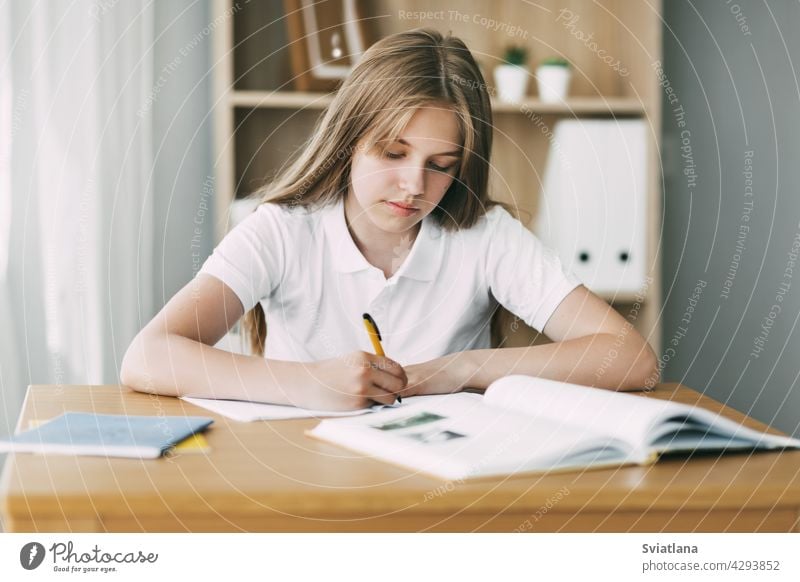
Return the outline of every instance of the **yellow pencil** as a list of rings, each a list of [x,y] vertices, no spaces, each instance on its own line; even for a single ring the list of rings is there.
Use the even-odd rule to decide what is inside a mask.
[[[385,357],[385,354],[381,344],[381,337],[377,325],[373,319],[368,313],[363,313],[363,321],[369,337],[371,341],[375,352],[377,356]],[[398,394],[397,399],[398,403],[403,403],[401,398]]]

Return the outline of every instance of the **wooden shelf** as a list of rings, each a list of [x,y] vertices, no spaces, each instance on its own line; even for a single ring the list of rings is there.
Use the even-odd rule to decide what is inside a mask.
[[[331,102],[334,95],[327,93],[321,93],[286,91],[233,91],[230,95],[230,104],[237,107],[287,109],[325,109]]]
[[[644,115],[644,104],[634,98],[622,97],[574,97],[562,103],[545,103],[535,98],[528,98],[518,103],[509,103],[492,100],[493,111],[500,113],[533,113],[559,115]],[[236,107],[279,109],[324,109],[331,103],[333,95],[329,93],[297,92],[292,91],[233,91],[229,96],[230,104]]]
[[[494,112],[525,113],[525,111],[542,114],[567,115],[588,115],[595,114],[618,115],[645,115],[644,104],[632,98],[616,97],[573,97],[562,103],[546,103],[534,98],[528,98],[517,104],[492,100],[492,108]]]

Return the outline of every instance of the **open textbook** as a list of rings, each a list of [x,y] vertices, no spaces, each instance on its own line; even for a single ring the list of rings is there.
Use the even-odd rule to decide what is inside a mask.
[[[418,401],[398,409],[387,409],[364,416],[324,420],[306,434],[383,460],[445,479],[458,479],[651,463],[666,452],[778,449],[800,447],[800,440],[758,432],[702,408],[663,400],[520,375],[512,375],[497,380],[488,387],[484,395],[457,393],[431,401]]]

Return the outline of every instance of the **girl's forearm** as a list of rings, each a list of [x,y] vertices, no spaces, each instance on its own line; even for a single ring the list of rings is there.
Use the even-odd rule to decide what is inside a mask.
[[[121,381],[137,391],[172,396],[191,396],[224,399],[238,399],[278,404],[295,404],[301,397],[300,391],[314,380],[309,370],[310,364],[286,361],[269,360],[256,356],[247,356],[224,351],[178,335],[151,334],[136,338],[127,351],[121,367]]]
[[[484,389],[496,379],[512,374],[522,374],[615,390],[629,390],[643,387],[653,382],[657,375],[657,361],[654,353],[647,343],[633,342],[619,342],[612,334],[595,334],[575,339],[528,347],[475,350],[449,355],[454,358],[453,365],[460,369],[465,382],[464,386]]]

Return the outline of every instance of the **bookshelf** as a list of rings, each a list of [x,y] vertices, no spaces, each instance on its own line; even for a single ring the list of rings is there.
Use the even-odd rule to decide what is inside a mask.
[[[639,293],[604,297],[646,337],[656,351],[660,352],[660,276],[661,176],[659,158],[661,99],[654,63],[661,60],[661,0],[573,0],[567,3],[547,0],[537,2],[472,0],[454,4],[446,1],[378,0],[358,3],[369,33],[367,45],[389,34],[423,26],[461,37],[472,50],[488,84],[493,85],[492,71],[507,44],[522,44],[529,48],[531,68],[545,57],[562,56],[570,61],[574,69],[568,101],[558,104],[539,102],[532,78],[525,101],[515,104],[493,101],[495,131],[490,188],[493,197],[517,205],[521,219],[530,227],[537,210],[537,198],[548,153],[547,130],[560,118],[639,118],[647,120],[649,140],[647,176],[647,248],[649,285]],[[251,192],[269,180],[308,137],[317,118],[331,101],[330,93],[294,91],[283,3],[278,1],[242,3],[234,0],[214,0],[214,57],[213,61],[216,197],[216,240],[227,232],[230,202]],[[492,324],[496,345],[521,346],[544,341],[539,335],[502,309]],[[431,15],[423,20],[407,16],[416,13]],[[501,23],[497,32],[490,29],[488,22]],[[622,63],[626,74],[609,64]]]
[[[643,115],[644,111],[642,104],[633,98],[615,97],[596,98],[586,97],[569,98],[565,103],[546,103],[534,98],[527,98],[516,104],[492,100],[493,113],[515,112],[523,110],[544,115],[595,115],[638,116]],[[231,106],[239,108],[309,109],[325,109],[332,101],[332,94],[308,92],[278,91],[254,91],[232,91],[229,100]]]

